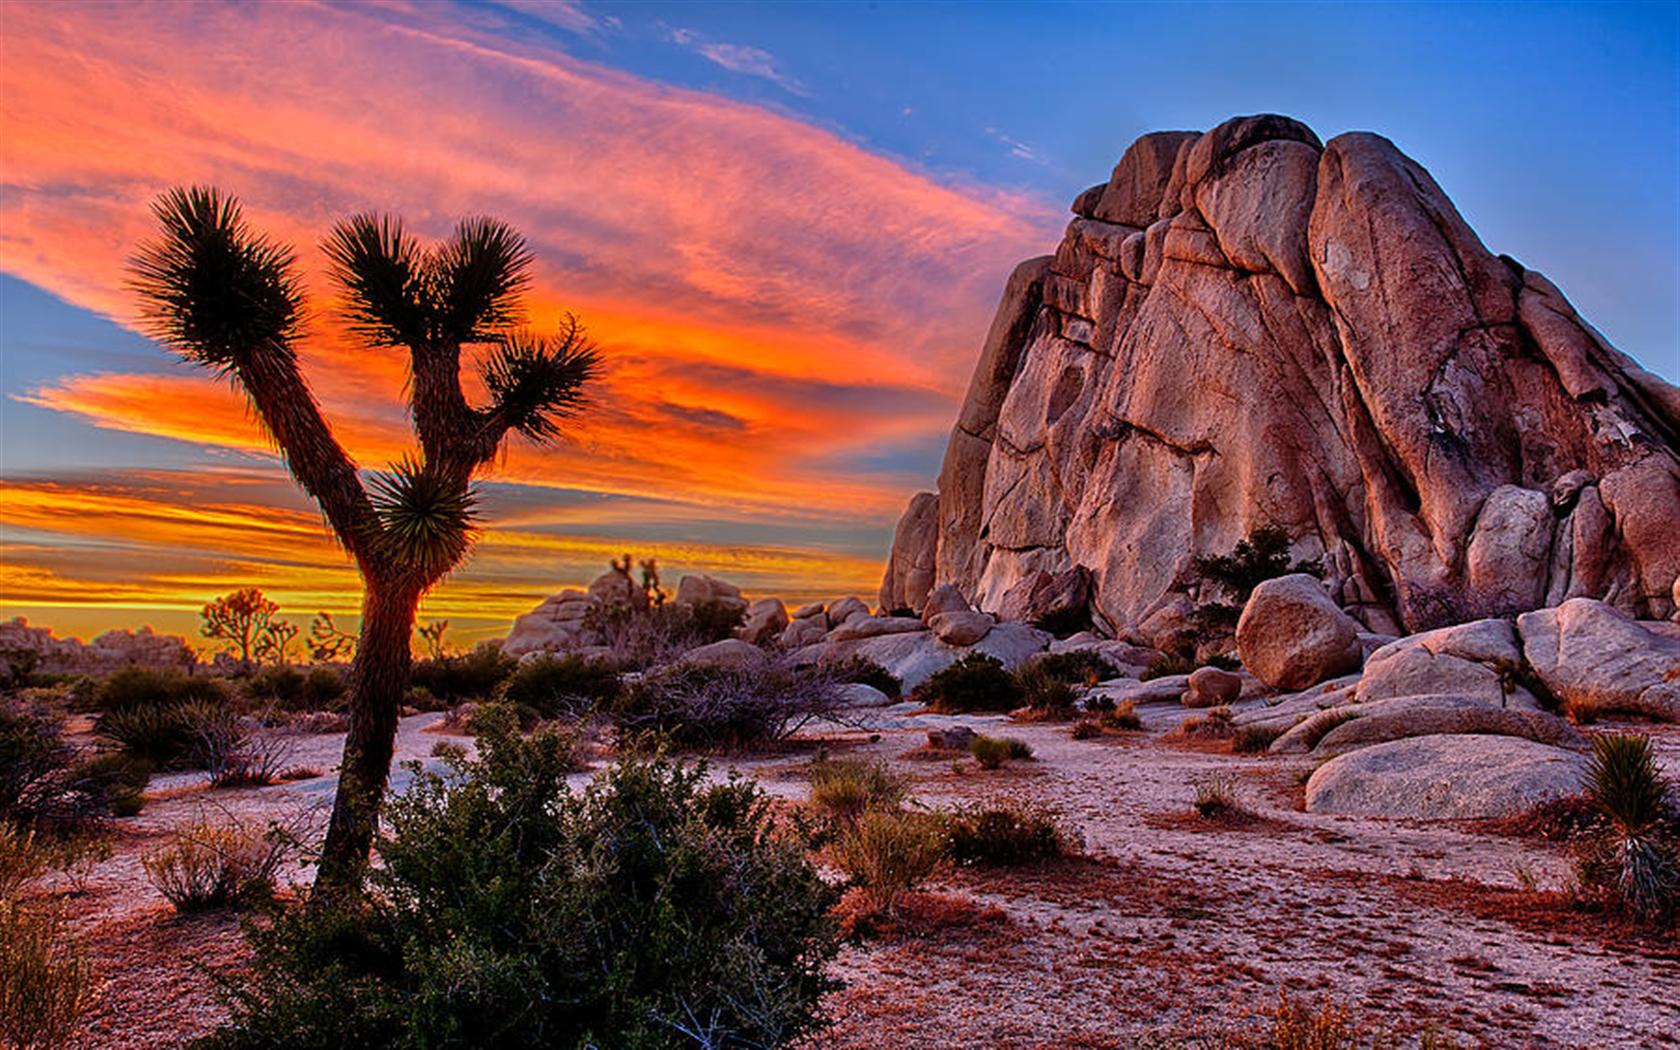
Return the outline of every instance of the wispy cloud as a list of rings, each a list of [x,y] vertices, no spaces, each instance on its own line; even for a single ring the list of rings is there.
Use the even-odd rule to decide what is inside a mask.
[[[538,20],[579,35],[595,37],[606,30],[620,28],[620,20],[615,16],[598,17],[585,9],[584,5],[576,0],[495,0],[496,6]]]
[[[807,96],[810,92],[803,83],[782,70],[776,57],[768,51],[752,46],[711,40],[696,30],[678,27],[667,29],[667,36],[675,44],[689,50],[730,71],[767,80],[796,95]]]

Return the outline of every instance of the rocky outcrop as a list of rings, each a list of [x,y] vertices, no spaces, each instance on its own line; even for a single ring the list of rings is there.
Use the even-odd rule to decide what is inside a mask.
[[[935,574],[934,555],[938,525],[938,498],[935,493],[922,492],[915,495],[897,525],[891,551],[879,595],[880,607],[887,610],[920,609],[933,587]]]
[[[1536,676],[1562,703],[1585,714],[1634,714],[1673,723],[1680,722],[1680,641],[1649,630],[1605,604],[1587,599],[1571,599],[1557,608],[1527,613],[1516,620],[1525,658]]]
[[[0,624],[0,662],[8,672],[14,668],[19,672],[98,674],[133,666],[160,669],[188,669],[197,663],[197,653],[179,636],[157,634],[147,625],[135,631],[111,630],[100,634],[86,644],[75,638],[55,638],[50,628],[29,626],[24,618],[16,617]]]
[[[933,564],[933,583],[953,583],[981,609],[999,614],[1018,587],[1081,567],[1090,573],[1090,611],[1109,635],[1125,636],[1174,603],[1201,601],[1192,559],[1225,552],[1258,525],[1285,529],[1296,557],[1323,557],[1331,598],[1373,631],[1396,635],[1593,596],[1636,618],[1663,619],[1675,614],[1680,547],[1669,538],[1680,512],[1680,393],[1608,345],[1543,276],[1484,248],[1428,173],[1381,136],[1353,132],[1326,143],[1287,117],[1238,117],[1206,133],[1147,134],[1128,149],[1107,182],[1082,193],[1055,256],[1023,262],[1009,280],[945,453],[930,540],[927,497],[918,497],[894,547],[894,571]]]
[[[1502,818],[1579,791],[1588,761],[1579,752],[1510,736],[1430,735],[1379,744],[1331,759],[1315,771],[1306,785],[1307,812],[1415,819]]]

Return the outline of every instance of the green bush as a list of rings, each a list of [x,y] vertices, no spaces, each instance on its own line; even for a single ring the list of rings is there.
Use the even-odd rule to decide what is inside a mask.
[[[228,689],[221,679],[189,675],[175,671],[131,667],[111,674],[98,684],[94,694],[94,706],[103,711],[122,711],[140,708],[160,708],[189,703],[223,706],[228,702]]]
[[[1195,559],[1194,567],[1198,576],[1231,594],[1240,603],[1246,603],[1255,587],[1265,580],[1293,573],[1322,576],[1324,570],[1321,558],[1291,562],[1289,556],[1290,541],[1287,533],[1277,526],[1267,525],[1252,530],[1246,539],[1239,540],[1229,555],[1200,557]]]
[[[571,654],[562,657],[542,656],[521,663],[501,687],[501,697],[518,706],[531,709],[544,718],[575,718],[595,708],[611,709],[623,690],[616,667],[607,661]]]
[[[966,806],[946,814],[943,821],[949,855],[958,865],[1012,865],[1050,860],[1069,852],[1070,838],[1053,816],[1039,808],[1012,803]]]
[[[236,731],[236,715],[227,707],[195,701],[164,706],[134,706],[105,711],[96,722],[96,732],[103,738],[134,757],[151,763],[158,769],[201,768],[204,759],[203,746],[208,739],[219,739]]]
[[[129,816],[139,812],[143,791],[151,771],[150,762],[120,753],[83,758],[80,750],[63,740],[61,719],[47,712],[23,708],[0,707],[0,821],[59,837],[93,831],[100,819],[108,815]]]
[[[342,674],[332,667],[316,666],[305,672],[290,665],[271,665],[258,670],[243,684],[247,696],[259,702],[270,703],[290,711],[328,711],[343,709],[347,688]]]
[[[144,802],[144,793],[154,769],[153,763],[147,759],[122,752],[109,752],[94,755],[82,761],[74,768],[73,775],[92,795],[103,800],[106,809],[115,817],[131,817],[141,812]]]
[[[1116,669],[1097,652],[1090,650],[1076,650],[1067,652],[1044,654],[1030,660],[1024,668],[1076,685],[1094,685],[1114,675]]]
[[[76,750],[62,739],[62,719],[38,709],[0,705],[0,820],[20,826],[33,826],[57,812],[70,765]]]
[[[410,685],[426,692],[442,706],[452,706],[468,700],[484,700],[493,697],[501,686],[516,670],[518,663],[515,658],[503,654],[496,643],[483,643],[468,653],[415,661],[410,676]]]
[[[777,1047],[792,1044],[820,1028],[819,999],[835,985],[822,972],[836,949],[829,911],[835,898],[796,838],[783,833],[764,794],[748,780],[707,785],[704,766],[686,769],[661,756],[624,758],[581,793],[567,788],[571,745],[552,729],[523,739],[506,716],[479,737],[479,760],[451,755],[444,774],[417,773],[412,789],[391,801],[365,907],[296,907],[281,913],[270,927],[250,929],[256,957],[249,973],[232,979],[229,1022],[202,1045],[209,1048],[566,1047]]]
[[[871,686],[893,700],[898,700],[902,694],[902,681],[877,662],[861,655],[855,654],[843,658],[824,662],[821,666],[822,670],[841,683],[859,683]]]
[[[1009,711],[1021,706],[1022,698],[1019,684],[997,659],[982,653],[973,652],[935,674],[915,689],[911,698],[933,710],[945,713],[959,713],[979,711]]]
[[[982,768],[992,770],[999,768],[1008,760],[1022,760],[1031,758],[1033,752],[1030,746],[1024,741],[1014,738],[1000,738],[980,735],[973,738],[970,743],[970,752]]]

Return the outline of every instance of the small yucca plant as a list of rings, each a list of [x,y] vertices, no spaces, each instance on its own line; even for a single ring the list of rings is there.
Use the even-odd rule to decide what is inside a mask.
[[[1611,888],[1634,914],[1654,920],[1672,911],[1680,894],[1680,873],[1676,869],[1673,846],[1666,840],[1665,823],[1669,816],[1669,788],[1657,768],[1650,738],[1638,735],[1603,735],[1593,738],[1593,755],[1586,778],[1587,795],[1611,823],[1610,841],[1581,867],[1587,881]]]

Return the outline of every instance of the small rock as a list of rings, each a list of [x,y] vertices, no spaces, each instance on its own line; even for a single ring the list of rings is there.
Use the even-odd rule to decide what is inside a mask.
[[[937,613],[927,620],[928,626],[940,641],[950,645],[965,646],[979,642],[993,629],[994,621],[990,615],[979,612],[963,610]]]
[[[1242,676],[1214,667],[1200,667],[1188,676],[1187,687],[1182,700],[1184,706],[1194,708],[1214,707],[1234,703],[1241,693],[1243,682]]]
[[[855,596],[851,596],[829,605],[826,611],[828,625],[831,630],[842,625],[853,615],[859,613],[868,614],[869,610],[867,605]]]
[[[979,734],[969,727],[959,725],[943,729],[932,729],[927,732],[928,744],[931,748],[967,751],[973,741]]]
[[[942,613],[965,612],[970,611],[970,606],[958,588],[947,582],[934,589],[929,595],[921,611],[922,620],[931,624],[933,617]]]

